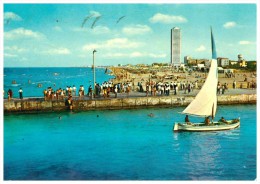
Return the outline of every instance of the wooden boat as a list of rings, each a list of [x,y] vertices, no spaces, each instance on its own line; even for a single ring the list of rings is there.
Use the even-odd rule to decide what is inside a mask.
[[[217,57],[214,39],[213,34],[211,28],[211,39],[212,53],[212,57],[210,69],[206,80],[204,84],[199,92],[196,96],[194,100],[186,107],[182,113],[188,115],[206,118],[212,117],[211,123],[204,123],[198,122],[200,123],[186,122],[175,122],[173,129],[175,131],[215,131],[228,130],[240,127],[240,118],[232,119],[233,120],[228,120],[224,122],[214,122],[214,118],[216,113],[217,107],[217,88],[218,78],[217,61]]]
[[[208,125],[207,126],[204,122],[200,123],[175,123],[174,126],[174,131],[188,131],[192,132],[207,131],[220,131],[234,129],[240,127],[240,118],[237,119],[231,120],[230,120],[225,123],[223,122],[213,122]]]

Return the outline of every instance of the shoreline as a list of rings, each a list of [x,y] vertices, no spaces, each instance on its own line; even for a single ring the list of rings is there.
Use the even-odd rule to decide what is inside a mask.
[[[88,96],[82,96],[81,98],[74,96],[72,98],[72,107],[70,100],[68,104],[67,96],[62,99],[58,99],[46,100],[42,97],[26,97],[22,100],[17,98],[9,100],[4,99],[4,113],[14,113],[18,112],[23,113],[67,111],[72,109],[72,111],[104,110],[117,109],[134,109],[156,107],[166,107],[187,106],[195,97],[204,83],[207,76],[207,73],[197,72],[186,73],[182,72],[177,72],[169,68],[159,68],[159,69],[139,67],[135,68],[125,67],[108,67],[109,72],[107,74],[115,77],[111,81],[115,84],[119,83],[124,85],[131,86],[129,91],[125,90],[120,91],[116,96],[112,90],[108,97],[104,98],[101,96],[93,99]],[[219,80],[221,84],[227,83],[227,88],[224,94],[218,94],[218,104],[224,105],[241,104],[256,104],[257,100],[256,85],[257,79],[252,72],[236,72],[234,77],[230,78],[227,77],[223,74],[219,74]],[[186,89],[179,89],[176,95],[173,89],[169,90],[169,94],[162,94],[159,90],[152,96],[151,86],[155,83],[162,83],[168,85],[173,82],[182,83],[196,83],[197,87],[192,88],[190,92],[186,94]],[[146,95],[146,90],[141,91],[140,87],[145,88],[146,85],[150,87]],[[232,88],[232,84],[235,79],[237,82],[236,88]],[[255,82],[254,86],[250,85]],[[247,81],[243,80],[247,77]]]

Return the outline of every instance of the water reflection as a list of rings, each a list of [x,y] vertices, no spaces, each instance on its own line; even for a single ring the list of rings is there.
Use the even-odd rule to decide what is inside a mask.
[[[224,173],[225,169],[225,165],[222,159],[224,155],[223,154],[223,149],[227,149],[222,147],[223,142],[235,140],[239,139],[240,131],[238,130],[230,130],[232,131],[214,132],[185,132],[173,133],[173,141],[172,148],[178,157],[182,156],[182,167],[184,167],[187,174],[188,179],[195,180],[207,180],[216,179]]]

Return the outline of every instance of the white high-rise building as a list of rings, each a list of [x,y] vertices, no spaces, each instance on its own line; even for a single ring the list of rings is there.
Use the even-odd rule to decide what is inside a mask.
[[[171,29],[171,64],[174,66],[180,66],[181,64],[181,32],[180,28],[176,27],[175,27]]]

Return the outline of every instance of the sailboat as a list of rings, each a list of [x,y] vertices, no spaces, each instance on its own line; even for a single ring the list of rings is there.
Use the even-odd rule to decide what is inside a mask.
[[[204,122],[199,123],[185,122],[175,122],[173,129],[175,132],[178,131],[213,131],[228,130],[238,128],[240,125],[240,118],[236,118],[231,120],[215,121],[214,123],[214,118],[216,113],[217,107],[217,88],[218,78],[217,61],[217,57],[215,44],[212,29],[211,30],[211,37],[212,57],[211,64],[209,72],[205,82],[201,89],[194,99],[182,112],[182,114],[207,118],[212,117],[212,121],[208,123]]]

